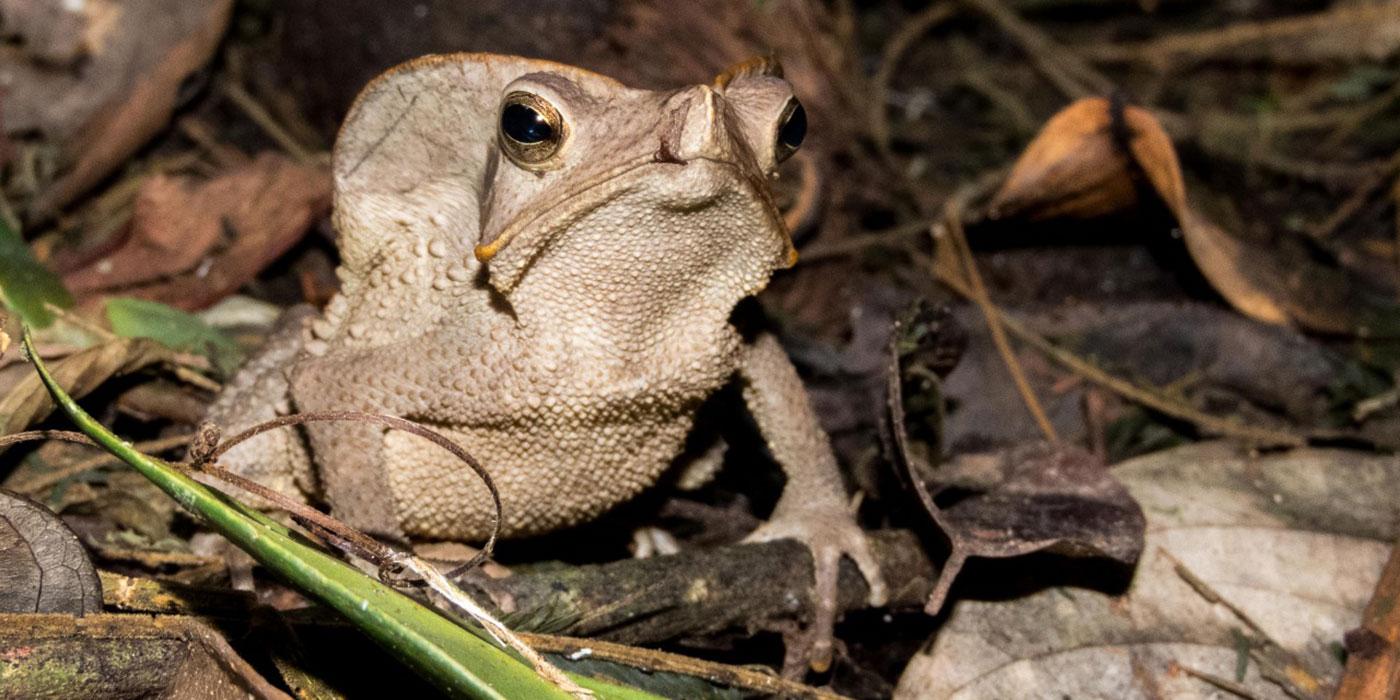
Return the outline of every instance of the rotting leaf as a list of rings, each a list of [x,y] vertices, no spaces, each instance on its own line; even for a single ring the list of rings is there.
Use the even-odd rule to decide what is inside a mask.
[[[1040,590],[1008,596],[988,577],[985,595],[959,601],[927,650],[916,655],[902,677],[895,698],[1069,697],[1220,697],[1209,684],[1179,670],[1185,668],[1234,680],[1243,636],[1248,658],[1242,683],[1257,698],[1316,697],[1342,670],[1334,645],[1359,622],[1400,526],[1400,502],[1393,497],[1400,466],[1396,458],[1352,451],[1305,449],[1261,457],[1224,442],[1191,445],[1138,458],[1114,467],[1114,474],[1141,504],[1148,518],[1147,543],[1130,587],[1125,591],[1096,591],[1065,572],[1039,572]]]
[[[171,358],[173,352],[159,343],[145,339],[117,339],[72,354],[52,364],[54,376],[73,396],[83,396],[114,376],[126,374]],[[8,435],[20,431],[46,417],[54,409],[54,403],[37,376],[29,373],[0,398],[0,434]]]
[[[195,352],[206,356],[225,375],[230,374],[242,360],[242,351],[233,340],[198,317],[158,302],[127,298],[108,299],[105,305],[106,315],[114,333],[127,338],[149,338],[175,350]]]
[[[46,305],[50,304],[62,308],[72,307],[74,300],[57,276],[37,260],[17,229],[13,227],[7,217],[0,213],[0,292],[3,296],[6,304],[15,310],[30,325],[41,328],[51,325],[55,317]]]
[[[1400,333],[1400,307],[1351,283],[1340,270],[1327,267],[1291,249],[1265,250],[1247,247],[1187,200],[1185,180],[1173,145],[1157,118],[1146,109],[1103,98],[1084,98],[1056,113],[1027,147],[1002,186],[987,205],[988,217],[1037,220],[1065,216],[1091,218],[1142,204],[1145,197],[1154,198],[1174,216],[1191,257],[1213,288],[1241,313],[1263,322],[1281,325],[1294,324],[1312,331],[1384,338]]]
[[[1012,450],[984,463],[974,477],[916,466],[905,422],[905,359],[918,351],[918,343],[910,343],[910,328],[919,329],[918,317],[901,319],[892,333],[887,381],[887,426],[893,460],[912,485],[928,512],[949,542],[950,552],[924,610],[933,615],[941,609],[953,582],[968,557],[1004,558],[1045,551],[1077,556],[1103,556],[1129,566],[1141,555],[1145,520],[1140,507],[1097,457],[1080,448],[1039,444]],[[921,371],[914,379],[933,402],[942,402],[936,374]],[[974,491],[948,507],[938,505],[937,497],[954,489]]]
[[[100,612],[102,607],[102,591],[95,569],[75,534],[49,509],[23,496],[0,489],[0,612],[21,613],[65,613],[77,615]]]
[[[230,17],[233,0],[90,0],[80,5],[80,16],[82,45],[74,51],[77,60],[55,65],[26,50],[27,42],[1,47],[6,53],[6,99],[0,105],[0,119],[8,135],[38,133],[42,139],[59,147],[59,178],[41,191],[29,209],[32,218],[48,217],[104,177],[167,124],[178,102],[181,84],[208,61],[220,41]],[[21,31],[44,26],[43,21],[16,28]],[[36,5],[67,5],[56,0],[41,0]]]
[[[299,240],[308,229],[329,210],[331,191],[329,172],[325,166],[302,164],[275,153],[266,153],[249,163],[202,183],[185,177],[155,176],[143,184],[125,243],[110,255],[66,276],[64,281],[80,296],[113,290],[191,311],[210,305],[239,288]]]

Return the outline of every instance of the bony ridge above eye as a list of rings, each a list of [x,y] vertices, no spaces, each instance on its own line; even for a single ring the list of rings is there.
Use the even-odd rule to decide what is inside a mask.
[[[567,134],[567,126],[559,112],[549,101],[533,93],[516,91],[506,95],[502,103],[499,120],[500,148],[517,165],[527,168],[540,168],[559,152]]]

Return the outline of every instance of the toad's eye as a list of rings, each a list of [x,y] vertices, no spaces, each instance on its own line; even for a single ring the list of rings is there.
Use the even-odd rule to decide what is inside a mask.
[[[779,123],[775,148],[775,155],[778,162],[785,160],[793,154],[801,145],[805,137],[807,129],[807,120],[805,110],[799,101],[794,98],[787,103]]]
[[[566,134],[566,127],[560,114],[548,101],[534,94],[523,92],[512,92],[506,96],[502,106],[500,120],[500,144],[502,149],[511,160],[523,167],[538,168],[558,152]]]

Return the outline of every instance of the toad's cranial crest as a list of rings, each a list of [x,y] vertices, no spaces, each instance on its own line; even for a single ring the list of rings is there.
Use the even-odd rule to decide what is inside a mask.
[[[682,450],[700,405],[733,380],[788,481],[772,516],[753,539],[797,538],[814,550],[818,581],[833,582],[841,555],[851,556],[866,574],[877,601],[885,592],[864,535],[849,512],[837,464],[792,364],[772,336],[745,337],[730,322],[735,307],[796,258],[793,244],[766,184],[806,133],[806,114],[770,60],[741,64],[712,83],[670,91],[637,90],[585,70],[543,61],[477,53],[418,58],[368,84],[341,128],[333,158],[341,291],[315,319],[289,323],[231,382],[211,409],[210,418],[234,431],[286,411],[357,410],[386,413],[430,424],[468,449],[493,475],[503,503],[503,535],[534,535],[590,520],[654,484]],[[337,518],[382,537],[476,540],[486,537],[493,517],[488,492],[469,469],[420,438],[358,423],[316,423],[300,433],[270,432],[229,451],[225,466],[290,495],[324,500]],[[823,585],[815,623],[831,631],[835,585]]]

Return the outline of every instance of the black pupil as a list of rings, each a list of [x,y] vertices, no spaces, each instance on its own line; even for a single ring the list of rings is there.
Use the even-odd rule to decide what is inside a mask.
[[[522,104],[509,104],[503,110],[501,120],[502,131],[513,140],[525,144],[535,144],[549,140],[553,134],[553,129],[543,116],[538,112],[530,107]]]
[[[805,110],[801,104],[797,104],[780,129],[778,136],[781,143],[790,148],[796,149],[803,143],[807,129],[807,121]]]

